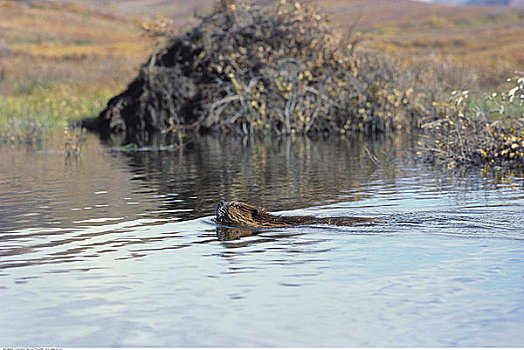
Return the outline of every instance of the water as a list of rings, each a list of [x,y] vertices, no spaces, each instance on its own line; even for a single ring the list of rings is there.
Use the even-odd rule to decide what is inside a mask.
[[[188,139],[184,148],[173,152],[113,152],[89,134],[80,157],[65,157],[60,140],[40,149],[2,147],[0,154],[0,346],[134,347],[148,346],[524,346],[524,181],[522,174],[490,175],[477,170],[459,175],[414,162],[413,141],[408,137],[305,140],[301,139],[259,140],[208,137]],[[211,215],[218,200],[241,200],[287,214],[308,214],[322,216],[348,215],[376,217],[387,220],[386,224],[355,227],[330,227],[324,225],[257,231],[216,226]]]

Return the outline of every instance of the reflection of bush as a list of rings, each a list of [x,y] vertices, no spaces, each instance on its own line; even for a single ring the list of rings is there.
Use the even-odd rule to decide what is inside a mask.
[[[395,179],[402,175],[402,169],[396,160],[406,156],[405,149],[412,143],[411,139],[398,134],[369,137],[361,134],[344,137],[303,137],[293,136],[271,137],[231,137],[227,135],[199,135],[189,134],[186,139],[185,147],[176,152],[126,152],[132,170],[138,178],[143,178],[148,188],[154,188],[158,193],[167,195],[164,200],[159,199],[157,203],[160,210],[184,210],[176,213],[187,219],[213,214],[218,200],[232,200],[252,203],[270,210],[286,210],[331,203],[360,201],[373,196],[375,184],[390,180],[393,185]],[[170,217],[174,214],[168,211],[165,217]],[[373,161],[369,154],[375,155]]]
[[[301,134],[321,132],[344,133],[351,131],[383,131],[410,126],[412,116],[419,116],[423,108],[418,102],[421,96],[411,88],[400,84],[400,72],[395,64],[379,53],[355,49],[356,40],[345,39],[329,28],[325,16],[309,1],[290,1],[284,0],[263,6],[244,2],[222,0],[217,3],[213,12],[185,35],[171,38],[167,45],[151,56],[125,92],[111,100],[99,118],[103,130],[113,132],[124,131],[132,135],[153,131],[167,133],[181,128],[205,131],[219,131],[246,134],[254,133]],[[141,144],[146,140],[129,140]]]
[[[431,137],[424,143],[424,147],[430,160],[434,162],[444,162],[451,166],[464,164],[473,165],[490,164],[524,168],[524,77],[516,78],[511,89],[486,97],[481,104],[470,101],[469,91],[455,92],[448,102],[435,103],[436,111],[436,119],[423,125],[424,128],[430,132]],[[504,118],[492,121],[497,115]]]

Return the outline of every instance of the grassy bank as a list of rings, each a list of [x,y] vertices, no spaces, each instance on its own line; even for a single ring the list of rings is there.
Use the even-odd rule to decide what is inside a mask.
[[[138,66],[147,56],[153,45],[152,40],[144,36],[134,20],[110,17],[81,6],[55,5],[37,2],[31,3],[0,1],[0,142],[36,142],[55,130],[90,115],[97,115],[114,92],[124,88]]]
[[[87,115],[96,115],[113,94],[113,90],[107,87],[86,86],[65,84],[58,84],[54,86],[38,86],[26,93],[0,97],[1,112],[0,117],[0,124],[2,128],[0,135],[4,142],[18,143],[22,142],[33,143],[43,139],[50,131],[68,126],[72,122],[79,121]]]

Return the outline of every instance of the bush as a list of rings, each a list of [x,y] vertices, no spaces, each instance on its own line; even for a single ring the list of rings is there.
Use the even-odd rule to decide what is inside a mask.
[[[524,77],[518,77],[509,81],[515,83],[507,90],[489,95],[480,103],[470,100],[469,91],[455,92],[448,102],[435,103],[436,111],[436,119],[421,125],[430,135],[422,145],[428,160],[435,163],[445,163],[452,167],[459,165],[479,165],[488,164],[514,168],[524,168],[524,115],[523,111],[524,99]]]

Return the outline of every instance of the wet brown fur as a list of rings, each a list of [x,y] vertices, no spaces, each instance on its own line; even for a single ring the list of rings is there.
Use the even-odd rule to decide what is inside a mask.
[[[324,224],[342,226],[350,226],[358,224],[385,222],[382,220],[360,217],[331,217],[319,218],[312,216],[280,216],[271,214],[262,209],[240,202],[219,202],[215,211],[217,222],[231,225],[258,228],[271,228],[288,227],[301,225],[320,224]]]

